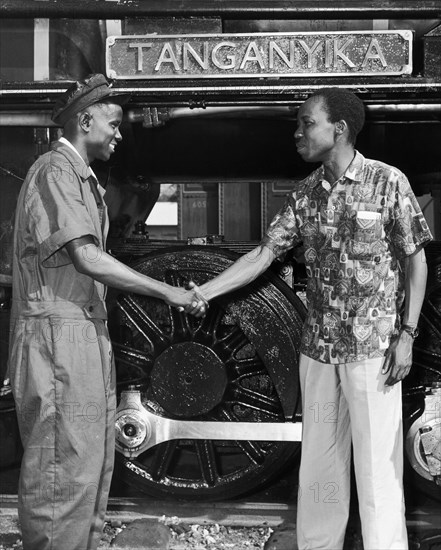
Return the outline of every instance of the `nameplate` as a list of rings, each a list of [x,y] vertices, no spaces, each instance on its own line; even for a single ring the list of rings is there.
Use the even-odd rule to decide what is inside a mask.
[[[108,37],[106,43],[106,69],[108,78],[129,80],[158,79],[241,78],[247,77],[262,78],[270,77],[370,76],[411,74],[413,34],[410,30],[395,31],[324,32],[290,33],[225,34],[116,36]]]

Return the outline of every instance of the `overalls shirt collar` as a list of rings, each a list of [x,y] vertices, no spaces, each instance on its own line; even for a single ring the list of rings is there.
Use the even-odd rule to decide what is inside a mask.
[[[72,143],[62,136],[59,140],[51,144],[51,149],[58,152],[62,154],[67,158],[83,181],[85,181],[92,177],[98,182],[98,180],[95,174],[91,168],[86,163]]]

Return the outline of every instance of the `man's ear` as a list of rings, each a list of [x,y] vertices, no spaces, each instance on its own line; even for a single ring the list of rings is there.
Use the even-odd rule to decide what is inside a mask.
[[[88,132],[90,128],[92,116],[91,115],[88,111],[87,111],[80,113],[79,120],[79,125],[84,131]]]
[[[347,127],[346,121],[344,120],[342,120],[337,122],[335,127],[338,134],[343,134]]]

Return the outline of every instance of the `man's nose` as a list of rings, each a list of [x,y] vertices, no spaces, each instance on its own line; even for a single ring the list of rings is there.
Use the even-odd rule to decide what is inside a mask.
[[[121,141],[122,140],[122,136],[118,127],[115,137],[115,138],[117,141]]]
[[[294,133],[294,138],[297,140],[303,136],[303,134],[300,128],[297,128]]]

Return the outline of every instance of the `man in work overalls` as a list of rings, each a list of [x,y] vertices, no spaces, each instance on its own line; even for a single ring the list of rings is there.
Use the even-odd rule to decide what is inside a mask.
[[[13,286],[9,371],[24,451],[19,484],[19,512],[24,550],[94,550],[98,545],[102,532],[114,459],[114,415],[116,406],[115,383],[111,346],[106,323],[105,291],[107,284],[125,291],[161,298],[171,306],[184,308],[188,312],[202,311],[205,303],[194,300],[183,290],[140,274],[119,262],[105,252],[108,218],[102,190],[90,166],[95,159],[107,161],[122,138],[119,129],[122,118],[122,106],[130,98],[115,94],[103,75],[96,74],[71,86],[56,103],[52,120],[64,128],[63,137],[52,145],[50,151],[39,158],[29,170],[18,200],[14,233]]]

